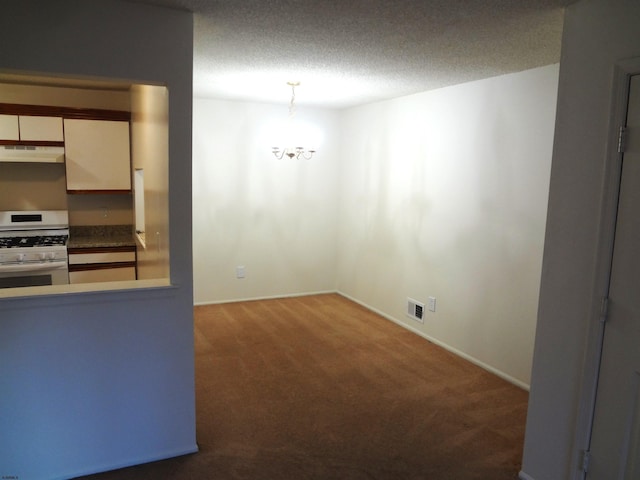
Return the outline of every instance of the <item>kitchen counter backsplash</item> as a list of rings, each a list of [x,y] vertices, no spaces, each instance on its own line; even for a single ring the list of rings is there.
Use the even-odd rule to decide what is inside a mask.
[[[107,247],[135,246],[135,242],[133,234],[133,225],[90,225],[86,226],[69,226],[69,235],[68,248],[84,248]]]

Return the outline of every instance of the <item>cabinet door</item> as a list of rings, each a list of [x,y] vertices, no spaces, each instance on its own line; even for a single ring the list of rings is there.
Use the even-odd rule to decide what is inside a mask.
[[[64,141],[62,117],[30,116],[19,116],[20,140],[25,141]]]
[[[18,115],[6,115],[2,114],[4,115],[0,115],[0,140],[19,140],[19,130]]]
[[[136,258],[135,251],[125,252],[116,252],[102,251],[104,252],[88,253],[73,253],[68,255],[68,259],[69,265],[78,265],[100,263],[129,262],[135,262]]]
[[[64,119],[66,178],[68,191],[94,191],[98,192],[131,191],[131,181],[129,131],[129,123],[120,121]]]
[[[88,270],[69,272],[70,284],[86,283],[92,283],[116,281],[136,280],[136,273],[134,267],[123,267],[119,268],[112,268]]]

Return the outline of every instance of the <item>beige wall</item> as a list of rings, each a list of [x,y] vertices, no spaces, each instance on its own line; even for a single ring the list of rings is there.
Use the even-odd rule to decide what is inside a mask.
[[[133,221],[132,196],[129,194],[78,194],[74,195],[67,195],[67,202],[69,213],[69,219],[70,225],[131,225]]]
[[[0,162],[0,210],[37,210],[41,209],[58,210],[67,210],[67,201],[65,171],[65,164],[42,164],[8,163]]]
[[[137,244],[138,280],[164,278],[169,278],[169,230],[168,197],[169,184],[168,171],[168,89],[162,86],[137,85],[132,88],[132,121],[131,125],[132,163],[134,169],[142,168],[144,172],[145,232],[145,245]]]
[[[11,103],[37,105],[59,106],[81,108],[93,108],[130,111],[130,102],[128,88],[123,90],[115,90],[107,88],[78,88],[53,86],[30,85],[26,82],[45,81],[47,77],[41,77],[22,75],[11,75],[12,82],[23,82],[23,84],[2,82],[2,74],[0,74],[0,103]]]

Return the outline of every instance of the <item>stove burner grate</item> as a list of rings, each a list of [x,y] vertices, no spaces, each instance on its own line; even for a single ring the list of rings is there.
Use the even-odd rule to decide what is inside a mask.
[[[65,246],[67,243],[68,235],[49,235],[47,236],[27,236],[5,237],[0,237],[0,248],[34,247]]]

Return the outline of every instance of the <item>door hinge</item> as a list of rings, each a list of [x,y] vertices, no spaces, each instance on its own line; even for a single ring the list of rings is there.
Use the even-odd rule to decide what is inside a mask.
[[[581,468],[584,473],[588,472],[589,465],[590,459],[590,451],[588,450],[584,450],[586,451],[583,451]]]
[[[618,143],[618,147],[617,152],[620,153],[624,153],[626,149],[627,132],[627,128],[624,126],[619,127]]]
[[[609,306],[609,298],[607,297],[603,297],[602,299],[600,311],[600,320],[603,324],[604,323],[608,320]]]

